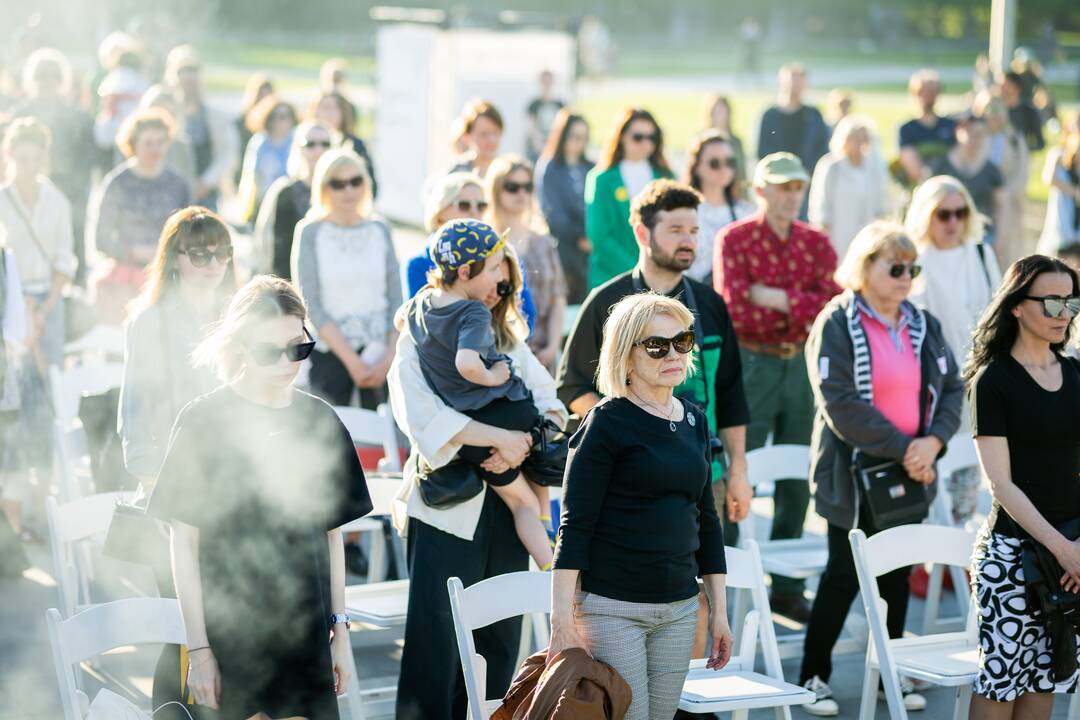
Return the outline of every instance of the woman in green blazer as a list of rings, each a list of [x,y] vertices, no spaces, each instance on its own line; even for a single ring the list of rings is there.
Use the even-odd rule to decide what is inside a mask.
[[[588,285],[590,290],[633,268],[638,259],[638,248],[629,220],[631,199],[654,179],[674,177],[663,154],[663,134],[652,115],[645,109],[628,108],[618,117],[603,158],[587,176],[585,190],[586,214],[586,231],[591,244]]]

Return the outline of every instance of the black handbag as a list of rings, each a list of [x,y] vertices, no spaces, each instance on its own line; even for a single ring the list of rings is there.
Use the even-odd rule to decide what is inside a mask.
[[[418,490],[424,503],[430,507],[443,509],[455,506],[476,496],[484,490],[484,483],[480,478],[474,465],[463,460],[455,459],[440,468],[434,469],[428,467],[417,457],[417,474]]]
[[[1021,542],[1021,562],[1029,611],[1043,624],[1048,637],[1052,660],[1051,668],[1054,682],[1061,682],[1072,676],[1077,670],[1077,633],[1080,629],[1080,595],[1064,590],[1059,582],[1065,571],[1052,553],[1025,532],[1020,532]],[[1057,526],[1057,530],[1069,540],[1076,540],[1080,535],[1080,518]]]
[[[543,487],[562,487],[569,448],[569,436],[549,418],[541,418],[532,431],[536,438],[536,442],[520,468],[530,481]]]
[[[926,518],[929,512],[929,496],[925,485],[912,479],[900,463],[896,461],[869,456],[856,452],[851,467],[851,473],[857,480],[862,492],[862,498],[866,505],[870,520],[876,529],[882,530],[900,525],[919,523]]]
[[[169,568],[171,563],[170,530],[166,524],[146,513],[146,508],[142,501],[137,500],[133,502],[118,502],[114,508],[113,516],[108,529],[103,550],[104,554],[113,558],[158,569]]]

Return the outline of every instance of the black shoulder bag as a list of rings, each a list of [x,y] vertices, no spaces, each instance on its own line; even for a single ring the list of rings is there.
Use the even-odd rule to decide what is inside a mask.
[[[1048,638],[1052,657],[1052,673],[1054,682],[1061,682],[1072,676],[1077,670],[1077,644],[1076,635],[1080,630],[1080,596],[1061,588],[1060,579],[1065,573],[1061,565],[1050,551],[1021,529],[1017,534],[1021,539],[1021,560],[1029,612],[1043,625]],[[1080,518],[1059,525],[1056,529],[1069,540],[1080,538]],[[1012,525],[1019,530],[1019,525],[1013,520]]]

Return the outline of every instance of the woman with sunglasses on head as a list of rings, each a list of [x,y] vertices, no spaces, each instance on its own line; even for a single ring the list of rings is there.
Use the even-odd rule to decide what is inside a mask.
[[[493,200],[485,219],[500,233],[506,232],[508,242],[517,252],[536,307],[536,320],[527,342],[537,358],[549,371],[553,373],[556,358],[561,347],[566,303],[566,286],[562,265],[557,252],[555,239],[550,235],[537,206],[534,192],[535,186],[532,166],[524,157],[508,155],[493,160],[486,177],[486,195]]]
[[[238,193],[242,218],[245,222],[254,221],[261,203],[270,186],[278,179],[286,175],[288,158],[292,147],[294,130],[298,122],[297,112],[291,104],[274,95],[268,95],[258,102],[248,116],[249,128],[253,134],[245,150]]]
[[[260,270],[287,279],[291,279],[291,258],[295,227],[310,209],[312,180],[317,162],[333,144],[333,133],[328,127],[314,121],[303,121],[296,127],[286,165],[287,175],[277,180],[267,191],[259,210],[255,226],[255,236],[258,249],[258,266]]]
[[[737,153],[730,137],[716,130],[707,130],[696,136],[689,149],[685,182],[702,194],[704,200],[698,207],[699,229],[695,259],[686,273],[695,280],[711,285],[714,241],[719,231],[729,224],[753,214],[754,208],[743,196]]]
[[[885,171],[874,151],[876,139],[871,120],[862,116],[848,114],[837,122],[829,143],[829,153],[820,159],[813,172],[808,206],[809,220],[827,233],[841,263],[852,240],[861,229],[874,220],[884,217],[887,207],[887,197]]]
[[[340,527],[372,511],[362,470],[349,433],[327,403],[292,387],[302,361],[315,347],[304,322],[307,310],[293,286],[281,279],[259,275],[236,292],[222,321],[194,352],[197,365],[212,365],[226,385],[187,404],[177,420],[147,511],[170,525],[173,575],[183,618],[190,661],[186,681],[196,704],[220,711],[221,718],[264,720],[287,717],[320,720],[338,717],[336,694],[344,693],[352,660],[344,602],[345,565]]]
[[[972,331],[1000,284],[1001,274],[994,251],[982,242],[984,218],[977,210],[964,184],[951,176],[934,176],[916,188],[905,219],[907,232],[919,249],[923,273],[914,284],[911,299],[918,306],[932,313],[940,322],[953,357],[966,358],[970,352]],[[958,471],[944,480],[951,500],[954,521],[961,524],[974,514],[980,477],[974,467]],[[964,412],[960,429],[965,432],[969,429],[969,414]]]
[[[312,392],[338,407],[352,404],[353,391],[358,389],[360,406],[372,410],[385,398],[385,378],[393,357],[397,336],[392,317],[402,301],[397,258],[387,223],[373,217],[370,177],[363,159],[347,148],[327,151],[316,164],[312,183],[311,209],[295,231],[292,272],[307,305],[318,343],[312,356],[309,381]]]
[[[557,242],[557,249],[564,273],[567,289],[567,303],[577,305],[583,303],[588,291],[588,269],[590,246],[585,229],[585,214],[584,191],[586,176],[595,164],[584,155],[589,141],[589,126],[584,117],[567,108],[563,108],[557,113],[545,148],[536,165],[537,192],[545,220]]]
[[[650,112],[640,108],[626,108],[616,119],[615,125],[600,161],[587,176],[585,190],[586,228],[591,247],[588,284],[590,290],[633,268],[638,258],[638,248],[629,220],[631,200],[656,178],[674,178],[664,154],[663,133]]]
[[[828,685],[832,669],[831,654],[859,588],[848,536],[850,529],[859,528],[871,535],[884,529],[874,517],[853,467],[856,462],[886,464],[927,488],[928,502],[937,491],[935,461],[960,424],[963,389],[957,365],[941,324],[932,314],[916,307],[907,299],[919,270],[916,245],[899,225],[876,220],[858,233],[836,275],[845,291],[831,301],[816,318],[806,345],[806,361],[816,406],[810,468],[816,510],[828,523],[828,559],[815,596],[807,628],[799,683],[816,694],[816,700],[803,708],[816,717],[836,715],[839,709]],[[901,637],[909,595],[908,582],[909,568],[900,568],[878,578],[879,591],[888,605],[887,625],[890,637]],[[907,711],[925,709],[926,700],[905,683],[901,684]]]
[[[693,370],[694,316],[681,301],[649,291],[625,297],[615,305],[605,323],[596,379],[604,398],[590,410],[571,439],[565,475],[561,521],[553,568],[549,660],[567,648],[578,647],[611,666],[630,685],[633,699],[626,720],[667,720],[675,714],[691,657],[698,614],[698,576],[702,579],[710,607],[708,630],[712,648],[706,667],[718,670],[725,666],[732,652],[732,637],[727,621],[725,595],[726,564],[722,528],[713,500],[710,434],[704,410],[672,395]]]
[[[409,440],[413,451],[405,466],[399,506],[406,510],[393,518],[398,530],[409,537],[410,586],[404,645],[397,695],[397,717],[403,720],[461,717],[465,715],[465,693],[446,589],[446,578],[456,576],[469,585],[500,574],[527,569],[529,556],[516,531],[515,519],[508,506],[493,492],[484,491],[473,499],[448,507],[433,508],[425,503],[415,481],[419,463],[438,470],[452,461],[464,445],[495,448],[480,466],[497,474],[521,466],[533,443],[529,433],[506,430],[474,419],[451,408],[433,389],[421,368],[416,343],[408,331],[399,335],[396,354],[389,375],[390,399],[397,423]],[[497,350],[510,358],[514,373],[521,378],[531,395],[535,411],[563,428],[569,416],[556,396],[554,379],[539,363],[524,341],[527,332],[517,298],[523,289],[519,263],[512,247],[504,244],[504,257],[497,267],[499,280],[480,301],[489,311]],[[520,623],[505,621],[475,631],[476,648],[487,660],[487,688],[491,695],[503,694],[516,670]]]
[[[1027,562],[1022,563],[1021,542],[1033,542],[1054,556],[1064,575],[1046,578],[1051,590],[1060,585],[1066,594],[1080,592],[1080,548],[1076,529],[1080,497],[1080,361],[1064,354],[1073,337],[1073,322],[1080,310],[1080,281],[1075,270],[1060,260],[1033,254],[1014,263],[976,329],[972,354],[964,374],[972,404],[972,424],[981,467],[990,485],[994,505],[980,532],[972,559],[972,580],[979,639],[979,671],[975,681],[969,717],[978,720],[1050,718],[1054,693],[1075,693],[1077,673],[1058,678],[1052,669],[1060,659],[1043,613],[1029,605],[1032,589],[1025,585]]]

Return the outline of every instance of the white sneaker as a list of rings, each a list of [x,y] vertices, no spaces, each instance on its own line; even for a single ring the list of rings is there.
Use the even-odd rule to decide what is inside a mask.
[[[924,696],[917,691],[911,681],[903,677],[900,682],[900,687],[905,708],[908,711],[920,711],[925,709],[926,705],[926,700]],[[885,700],[886,697],[884,691],[879,689],[878,694],[879,700]]]
[[[838,704],[832,698],[833,694],[829,685],[816,676],[805,682],[803,687],[815,694],[816,700],[810,704],[802,705],[801,709],[812,715],[824,717],[837,715],[839,711]]]

